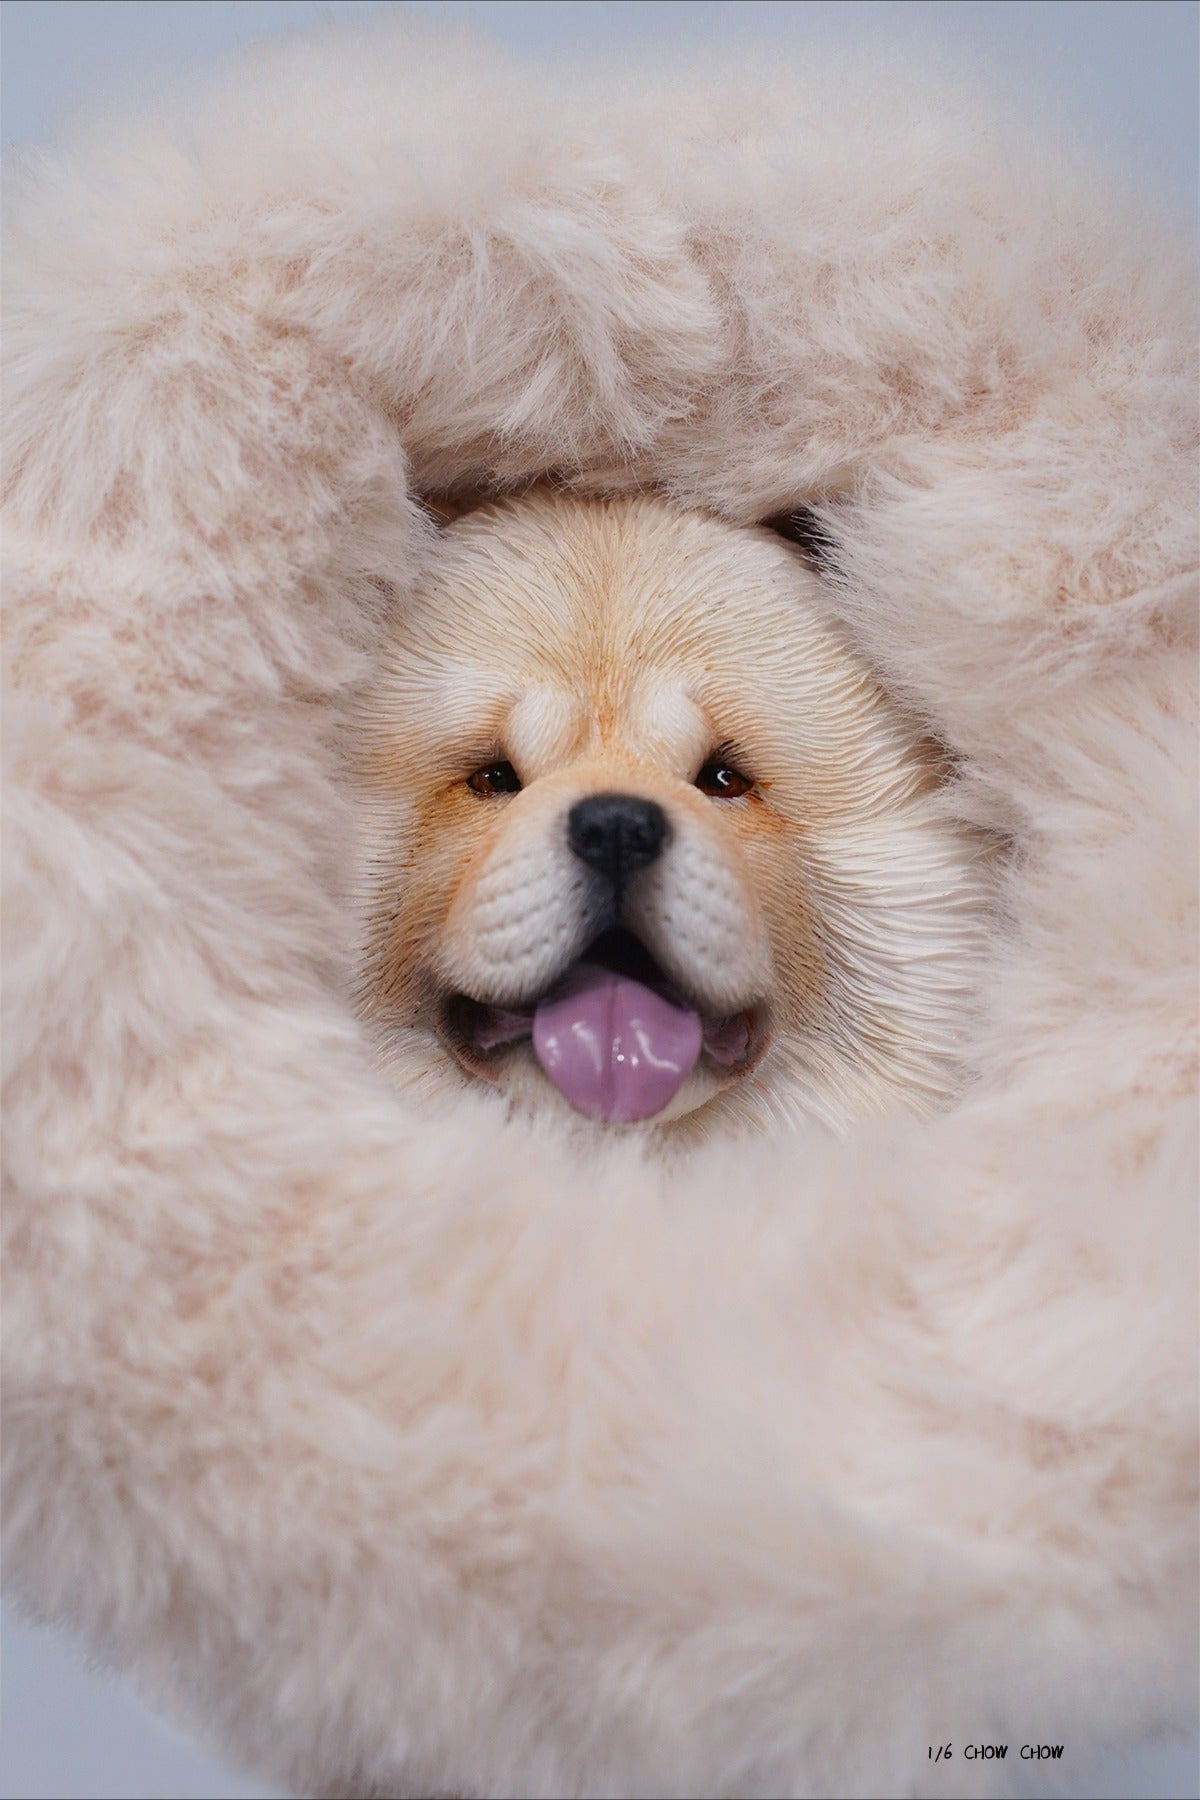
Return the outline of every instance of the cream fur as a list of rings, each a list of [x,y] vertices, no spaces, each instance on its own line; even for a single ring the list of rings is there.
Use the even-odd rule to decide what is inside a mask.
[[[833,1131],[904,1106],[921,1115],[942,1107],[970,1077],[960,1057],[994,920],[993,839],[958,814],[959,792],[945,759],[883,689],[831,618],[830,598],[809,561],[772,530],[741,528],[649,495],[586,497],[542,488],[481,509],[448,529],[428,572],[386,634],[375,675],[350,710],[347,751],[362,806],[363,1003],[387,1064],[411,1092],[456,1095],[466,1080],[443,1015],[454,993],[517,1008],[546,989],[599,934],[595,888],[567,844],[565,813],[588,794],[628,791],[660,804],[672,835],[664,854],[629,885],[622,920],[707,1017],[749,1015],[758,1050],[744,1075],[722,1081],[702,1059],[667,1110],[639,1127],[662,1150],[722,1132],[815,1120]],[[581,1123],[541,1074],[526,1044],[488,1071],[504,1098]],[[695,790],[694,775],[716,746],[732,744],[756,786],[739,804],[716,803]],[[513,755],[525,781],[520,801],[481,804],[465,783],[473,768]]]
[[[1194,457],[1191,273],[1166,225],[1070,153],[934,76],[831,67],[546,81],[468,39],[401,20],[273,45],[150,119],[116,121],[41,159],[23,178],[7,240],[4,1561],[9,1584],[231,1754],[306,1792],[346,1794],[961,1794],[995,1767],[929,1764],[927,1743],[980,1735],[1096,1744],[1195,1720]],[[878,1125],[845,1141],[710,1146],[683,1176],[647,1168],[628,1144],[576,1165],[548,1131],[508,1124],[464,1094],[449,1123],[403,1102],[377,1073],[348,995],[349,816],[327,729],[434,541],[411,495],[553,472],[587,486],[650,483],[741,524],[803,498],[838,542],[838,608],[866,658],[959,757],[974,814],[1016,841],[973,1051],[981,1077],[946,1118]]]

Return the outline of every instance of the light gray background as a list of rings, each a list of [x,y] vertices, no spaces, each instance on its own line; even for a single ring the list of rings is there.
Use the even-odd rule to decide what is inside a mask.
[[[448,0],[417,2],[412,10],[440,16],[470,17],[513,48],[571,50],[709,40],[766,42],[782,57],[789,46],[829,37],[945,44],[1036,94],[1181,211],[1194,216],[1197,188],[1198,9],[1190,0],[726,0]],[[155,1720],[117,1681],[85,1665],[70,1644],[5,1612],[0,1695],[0,1800],[239,1800],[269,1800],[268,1790],[240,1778]],[[165,79],[214,61],[241,42],[315,20],[389,10],[370,0],[166,0],[10,0],[0,8],[4,145],[43,140],[78,107],[152,90]],[[1056,1794],[1190,1800],[1200,1792],[1196,1745],[1146,1746],[1097,1764],[1084,1745],[1070,1745]]]

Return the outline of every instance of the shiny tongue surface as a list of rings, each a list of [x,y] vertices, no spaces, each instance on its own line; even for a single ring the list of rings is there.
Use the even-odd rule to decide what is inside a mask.
[[[588,1118],[625,1124],[654,1116],[666,1106],[697,1063],[702,1045],[702,1024],[696,1011],[667,999],[643,983],[595,964],[579,963],[556,990],[537,1005],[533,1022],[533,1047],[544,1073],[576,1110]]]

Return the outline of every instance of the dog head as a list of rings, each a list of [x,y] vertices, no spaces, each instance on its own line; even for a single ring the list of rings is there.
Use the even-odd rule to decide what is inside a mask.
[[[609,1124],[815,1116],[835,1128],[901,1100],[921,1112],[945,1099],[957,1082],[956,1049],[979,947],[987,887],[979,839],[951,815],[937,758],[828,617],[812,564],[773,530],[737,527],[655,498],[598,499],[540,493],[474,511],[446,528],[432,569],[396,623],[359,717],[357,766],[367,804],[362,1005],[400,1076],[489,1082],[511,1100]]]

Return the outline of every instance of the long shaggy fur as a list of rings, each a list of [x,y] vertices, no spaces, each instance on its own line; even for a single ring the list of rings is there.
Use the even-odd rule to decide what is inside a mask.
[[[1189,271],[1169,229],[1062,148],[987,115],[975,93],[909,71],[672,69],[645,79],[544,79],[468,39],[403,20],[273,45],[151,117],[118,120],[42,157],[21,176],[7,244],[4,1563],[9,1584],[229,1753],[306,1792],[346,1795],[959,1794],[984,1775],[927,1761],[928,1743],[979,1736],[1095,1743],[1193,1719],[1195,1703],[1194,801],[1192,717],[1195,397]],[[711,1146],[682,1173],[646,1166],[628,1144],[576,1167],[556,1140],[464,1096],[452,1129],[399,1098],[377,1072],[349,996],[346,808],[328,726],[433,542],[416,497],[546,476],[588,487],[647,485],[743,524],[805,502],[827,533],[840,615],[865,655],[956,758],[978,820],[1013,840],[968,1093],[938,1121],[879,1124],[845,1141]]]

